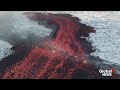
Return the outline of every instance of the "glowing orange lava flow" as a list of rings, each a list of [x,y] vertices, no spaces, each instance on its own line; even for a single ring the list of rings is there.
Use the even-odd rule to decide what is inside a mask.
[[[77,72],[85,72],[87,75],[90,74],[86,77],[89,78],[100,77],[100,75],[93,65],[91,66],[87,64],[87,58],[85,53],[78,38],[76,36],[77,32],[80,30],[82,31],[80,26],[71,19],[71,18],[60,15],[47,14],[33,13],[24,13],[30,18],[37,19],[37,21],[41,20],[45,20],[49,21],[57,26],[57,30],[56,30],[55,35],[52,39],[46,38],[44,41],[40,42],[39,40],[36,46],[37,47],[32,47],[28,53],[28,54],[25,55],[23,59],[18,62],[17,62],[5,70],[6,71],[2,74],[2,78],[5,79],[28,79],[26,78],[35,79],[53,79],[51,78],[58,79],[67,79],[74,78],[74,74]],[[82,74],[79,74],[78,78],[83,77]]]

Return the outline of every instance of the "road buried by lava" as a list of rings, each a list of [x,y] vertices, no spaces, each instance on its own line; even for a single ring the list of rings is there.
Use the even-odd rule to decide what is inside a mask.
[[[35,43],[34,44],[33,46],[21,45],[14,46],[12,49],[16,52],[12,55],[4,59],[0,62],[0,77],[4,79],[80,79],[109,78],[119,78],[119,76],[115,74],[111,77],[102,77],[100,73],[98,72],[99,68],[98,68],[94,65],[90,64],[89,61],[90,58],[88,57],[91,52],[93,52],[92,48],[91,43],[85,40],[85,38],[79,38],[82,37],[88,37],[90,32],[95,34],[95,30],[91,27],[87,26],[84,24],[79,23],[79,19],[70,15],[58,14],[53,14],[47,13],[49,14],[44,14],[32,12],[28,12],[23,14],[27,15],[30,20],[33,20],[45,26],[51,28],[51,25],[56,27],[55,31],[54,29],[53,31],[49,37],[45,37]]]

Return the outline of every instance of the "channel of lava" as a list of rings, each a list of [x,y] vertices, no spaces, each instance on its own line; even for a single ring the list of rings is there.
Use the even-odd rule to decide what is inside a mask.
[[[98,73],[98,69],[94,65],[90,65],[88,61],[87,52],[92,52],[92,47],[90,44],[88,50],[83,47],[88,47],[87,45],[82,43],[85,40],[81,39],[80,40],[80,35],[86,37],[88,37],[90,32],[95,32],[92,27],[89,27],[83,24],[79,24],[79,19],[71,16],[70,15],[54,14],[45,14],[30,12],[28,12],[24,14],[27,15],[29,19],[33,20],[38,21],[38,22],[43,20],[47,21],[47,25],[51,23],[56,25],[57,26],[57,30],[52,33],[54,34],[50,37],[45,37],[43,41],[38,41],[35,46],[31,47],[25,46],[24,45],[14,46],[13,49],[15,51],[14,55],[12,55],[6,58],[0,62],[0,72],[1,78],[6,79],[72,79],[76,78],[80,79],[85,78],[91,79],[92,78],[105,78],[100,76],[102,75]],[[114,76],[108,78],[118,78],[120,77],[116,75],[112,75]],[[45,25],[43,23],[39,23],[37,24],[41,24]]]

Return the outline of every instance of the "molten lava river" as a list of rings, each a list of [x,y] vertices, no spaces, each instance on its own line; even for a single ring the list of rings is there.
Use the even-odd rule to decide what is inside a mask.
[[[17,45],[12,48],[13,49],[15,53],[14,54],[9,56],[0,62],[0,78],[5,79],[91,79],[98,78],[96,79],[103,78],[112,78],[112,79],[120,77],[116,73],[115,75],[114,73],[112,77],[102,77],[100,73],[98,72],[99,68],[97,68],[94,64],[90,64],[88,54],[93,51],[92,50],[92,46],[88,43],[85,44],[86,40],[83,38],[80,39],[80,37],[88,37],[90,32],[93,33],[96,31],[91,27],[84,25],[86,24],[81,24],[79,19],[70,15],[58,14],[53,14],[47,13],[49,14],[44,14],[32,12],[25,12],[27,13],[23,13],[31,20],[33,20],[45,26],[46,27],[52,27],[52,25],[54,25],[58,28],[52,32],[50,36],[45,37],[37,41],[33,46],[23,45]]]

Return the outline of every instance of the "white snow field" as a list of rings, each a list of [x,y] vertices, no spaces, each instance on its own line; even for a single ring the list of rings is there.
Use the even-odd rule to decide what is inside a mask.
[[[4,58],[12,54],[14,52],[11,50],[12,46],[12,45],[7,42],[6,42],[2,40],[0,40],[0,61]]]

